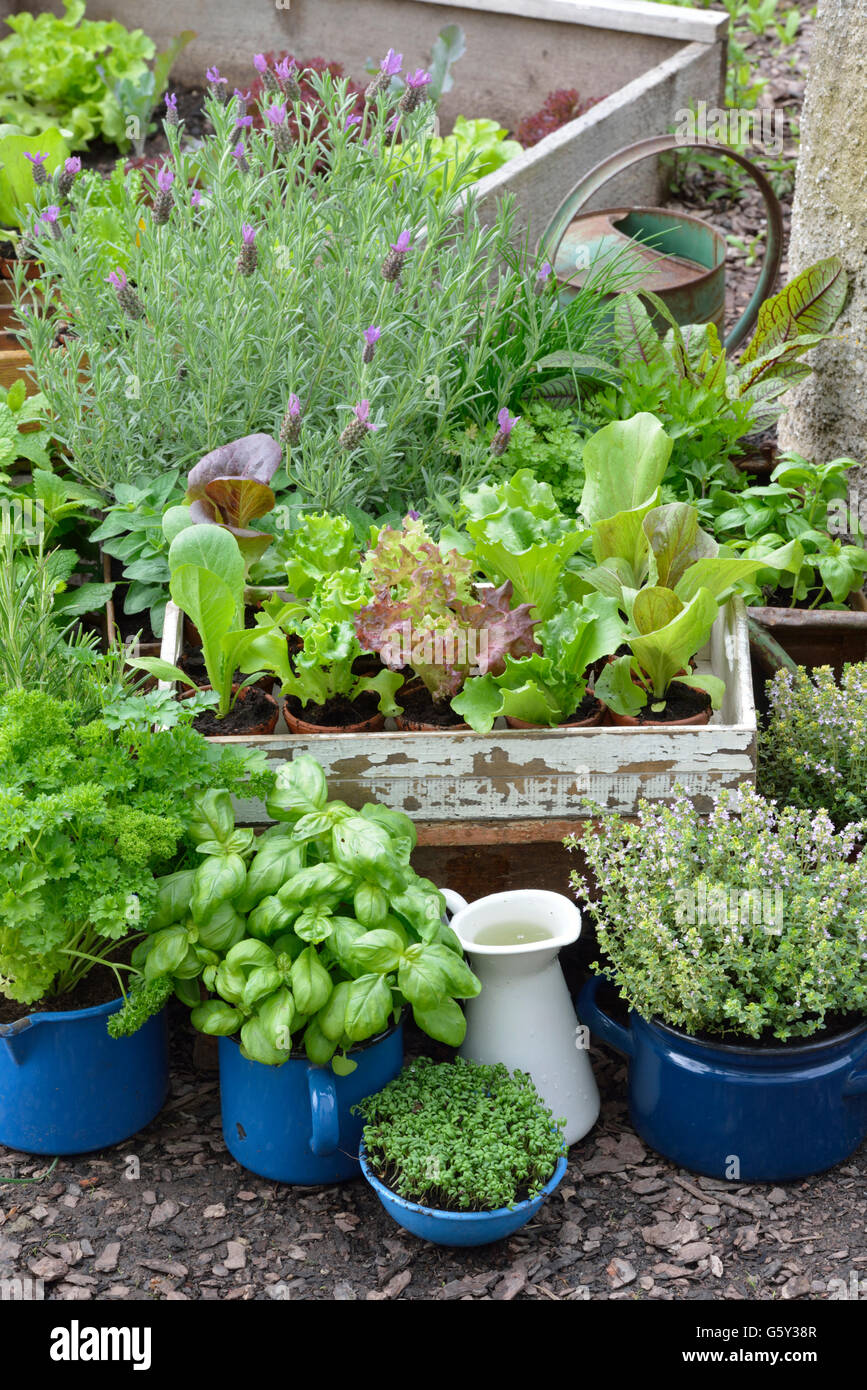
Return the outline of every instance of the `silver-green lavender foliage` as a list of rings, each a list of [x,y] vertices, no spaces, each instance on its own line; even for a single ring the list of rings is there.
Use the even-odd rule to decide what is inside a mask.
[[[589,874],[572,873],[574,891],[591,901],[599,946],[607,960],[592,967],[612,979],[624,998],[642,1018],[659,1020],[690,1033],[738,1034],[762,1040],[808,1036],[824,1028],[827,1017],[867,1014],[867,878],[864,852],[856,852],[867,826],[855,823],[836,833],[827,812],[778,806],[744,783],[737,794],[721,791],[710,814],[703,817],[680,787],[671,806],[640,802],[637,821],[605,815],[592,830],[566,844],[581,849]]]
[[[537,1194],[550,1179],[563,1150],[562,1121],[555,1122],[526,1072],[509,1072],[503,1064],[485,1065],[461,1059],[439,1064],[423,1057],[413,1061],[380,1092],[364,1099],[357,1108],[367,1121],[362,1135],[370,1164],[383,1182],[403,1197],[438,1210],[496,1210]]]
[[[867,818],[867,663],[847,664],[838,682],[829,666],[809,672],[800,667],[796,672],[781,669],[767,686],[771,709],[766,726],[759,739],[759,784],[762,790],[791,804],[814,809],[824,806],[836,825]]]
[[[503,399],[484,400],[490,346],[503,344],[503,317],[520,304],[534,314],[525,372],[545,349],[545,329],[559,318],[555,294],[536,295],[534,268],[506,249],[513,218],[507,205],[484,227],[472,208],[457,210],[457,195],[427,193],[430,158],[411,168],[392,151],[394,119],[404,141],[422,140],[427,113],[396,114],[389,93],[379,95],[362,124],[347,122],[353,99],[327,74],[312,79],[327,111],[327,130],[316,136],[312,118],[294,143],[274,139],[279,124],[267,115],[261,131],[236,126],[238,100],[205,103],[215,132],[196,148],[183,149],[183,126],[166,125],[173,206],[162,225],[130,189],[122,211],[116,275],[106,284],[104,246],[97,245],[87,216],[88,183],[80,180],[62,214],[60,239],[38,233],[47,289],[42,310],[23,304],[29,323],[24,336],[55,418],[53,429],[75,473],[101,491],[190,465],[215,446],[256,431],[278,435],[290,394],[300,400],[301,439],[288,458],[289,479],[317,509],[453,494],[470,480],[456,476],[442,446],[456,420],[471,407],[494,416]],[[63,349],[53,346],[58,316],[72,327]],[[398,277],[387,278],[382,269],[405,243]],[[380,329],[375,352],[366,351],[365,330]],[[281,112],[268,92],[262,106]],[[127,302],[142,308],[141,319],[128,312]],[[359,408],[367,425],[355,429]]]

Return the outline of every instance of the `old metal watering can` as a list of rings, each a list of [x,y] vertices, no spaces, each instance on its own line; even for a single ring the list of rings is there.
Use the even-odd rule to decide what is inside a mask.
[[[643,159],[683,147],[676,135],[662,135],[639,141],[616,152],[596,165],[574,185],[555,213],[540,240],[540,252],[550,262],[558,283],[561,303],[567,304],[592,273],[608,263],[630,274],[626,288],[633,291],[651,290],[662,300],[678,324],[713,322],[722,333],[724,324],[726,243],[722,234],[701,218],[659,207],[619,207],[575,216],[591,197],[614,176]],[[751,329],[761,304],[774,288],[782,256],[783,230],[781,206],[765,175],[745,156],[722,145],[698,142],[688,147],[726,155],[746,169],[761,191],[767,212],[768,244],[762,271],[749,304],[725,340],[727,351],[736,348]],[[660,317],[657,324],[664,332],[667,326]]]

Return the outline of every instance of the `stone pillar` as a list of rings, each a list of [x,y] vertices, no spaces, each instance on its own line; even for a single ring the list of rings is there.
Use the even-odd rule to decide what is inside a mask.
[[[789,262],[790,276],[832,253],[841,258],[849,280],[849,298],[829,340],[811,353],[814,374],[790,393],[788,410],[779,427],[780,444],[818,462],[849,454],[863,465],[852,478],[861,496],[867,491],[867,409],[867,100],[867,0],[819,0],[801,127],[801,149],[797,172]]]

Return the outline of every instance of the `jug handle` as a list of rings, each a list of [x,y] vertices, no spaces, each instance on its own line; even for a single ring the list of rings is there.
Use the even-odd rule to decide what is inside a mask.
[[[617,1050],[629,1056],[633,1056],[633,1040],[630,1028],[618,1023],[602,1010],[596,1002],[596,994],[604,977],[594,976],[582,987],[576,1002],[576,1011],[580,1021],[588,1024],[592,1032]]]
[[[784,244],[782,211],[779,200],[764,173],[744,155],[727,147],[708,142],[697,142],[686,147],[680,144],[676,135],[666,134],[645,139],[616,151],[593,167],[576,183],[557,209],[541,237],[538,249],[553,267],[560,244],[576,214],[597,191],[615,175],[645,158],[683,148],[708,150],[729,157],[742,166],[752,178],[761,192],[767,213],[768,243],[761,274],[746,309],[724,341],[724,348],[730,352],[741,343],[755,322],[760,306],[772,291],[780,268]]]
[[[312,1133],[309,1147],[316,1156],[323,1156],[333,1153],[339,1145],[339,1119],[336,1088],[333,1074],[330,1068],[309,1065],[307,1075],[312,1121]]]
[[[457,913],[468,906],[467,901],[459,894],[456,891],[446,888],[440,890],[446,901],[448,912],[450,917],[454,917]]]
[[[10,1056],[14,1064],[20,1066],[25,1060],[30,1040],[29,1035],[34,1025],[40,1019],[28,1016],[11,1024],[0,1026],[0,1039],[5,1043]]]

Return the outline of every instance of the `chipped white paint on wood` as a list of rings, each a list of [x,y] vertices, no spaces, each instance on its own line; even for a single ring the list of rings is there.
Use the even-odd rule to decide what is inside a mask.
[[[723,706],[708,726],[665,730],[645,729],[513,730],[496,728],[490,735],[467,732],[402,733],[392,729],[380,733],[297,736],[285,731],[261,738],[227,737],[213,742],[263,748],[273,767],[299,753],[309,753],[320,761],[328,777],[331,794],[357,807],[374,798],[426,822],[538,820],[586,817],[590,812],[581,800],[587,796],[607,810],[633,814],[640,799],[669,800],[678,782],[702,803],[717,789],[755,778],[756,718],[752,694],[746,617],[742,604],[732,602],[722,611],[697,668],[722,676],[727,685]],[[163,657],[174,663],[181,651],[182,627],[176,607],[167,605]],[[261,803],[240,802],[237,813],[248,824],[267,819]]]
[[[672,5],[663,6],[653,0],[423,0],[427,4],[445,5],[452,8],[520,16],[524,18],[576,24],[619,32],[710,43],[724,39],[728,28],[728,15],[694,8],[682,9]]]

